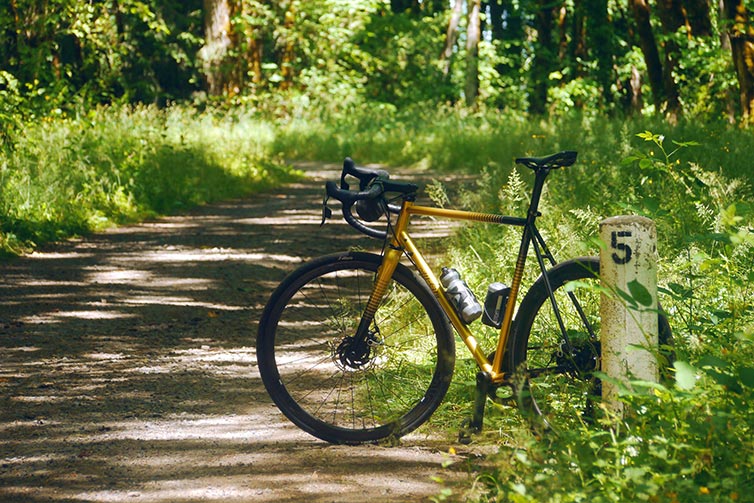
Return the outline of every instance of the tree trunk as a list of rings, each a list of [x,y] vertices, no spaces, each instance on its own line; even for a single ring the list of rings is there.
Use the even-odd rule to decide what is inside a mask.
[[[285,38],[284,47],[281,59],[281,75],[283,79],[281,83],[281,89],[288,89],[292,85],[294,65],[294,50],[295,46],[294,42],[295,8],[295,2],[290,2],[289,6],[286,10],[284,20],[284,30]]]
[[[574,77],[580,77],[584,75],[583,66],[577,63],[579,61],[587,61],[589,57],[589,52],[590,42],[587,40],[592,37],[591,31],[588,27],[591,23],[590,19],[593,14],[594,5],[590,5],[596,0],[576,0],[574,3],[571,26],[570,46],[568,55],[569,59],[575,70]]]
[[[727,119],[730,124],[734,124],[736,121],[736,98],[734,90],[730,87],[726,87],[724,96],[725,96],[725,105]],[[720,30],[720,46],[723,53],[733,54],[729,32],[726,30]],[[723,0],[719,0],[718,5],[719,19],[726,19],[725,8],[723,4]]]
[[[16,2],[16,0],[10,0],[9,11],[6,15],[10,18],[8,24],[5,28],[3,48],[1,54],[9,66],[8,70],[12,69],[15,70],[20,65],[20,56],[21,52],[20,45],[19,34],[21,30]]]
[[[532,67],[532,79],[533,85],[529,101],[529,111],[535,114],[544,114],[546,110],[549,85],[549,76],[553,68],[553,63],[557,53],[557,49],[553,36],[554,17],[559,7],[553,5],[549,0],[540,0],[536,10],[534,23],[537,33],[537,39]]]
[[[643,104],[641,84],[641,74],[635,65],[631,65],[631,76],[629,80],[629,112],[639,114],[643,108]]]
[[[568,56],[569,46],[569,36],[570,36],[568,24],[569,20],[569,12],[564,3],[556,10],[557,20],[557,33],[558,37],[557,41],[558,53],[558,60],[564,63]]]
[[[708,37],[712,35],[712,26],[710,14],[710,8],[708,0],[684,0],[683,2],[688,26],[690,30],[690,35],[697,37]]]
[[[666,100],[664,112],[667,118],[673,122],[677,121],[682,112],[678,89],[673,74],[678,62],[681,58],[680,49],[677,44],[671,37],[662,44],[664,49],[663,82]],[[657,9],[663,30],[666,35],[671,35],[675,33],[686,24],[686,18],[680,0],[657,0]]]
[[[588,44],[592,49],[593,55],[597,63],[596,78],[601,88],[604,103],[609,104],[612,100],[611,86],[613,81],[613,59],[612,36],[612,27],[608,15],[608,0],[587,0],[585,5],[587,13],[586,29],[588,40]]]
[[[731,22],[728,34],[729,34],[732,56],[739,85],[739,95],[743,121],[748,124],[754,121],[752,114],[754,110],[754,30],[749,23],[747,8],[744,0],[723,0],[724,12],[727,19]]]
[[[686,20],[684,12],[684,8],[680,0],[656,0],[657,14],[661,22],[663,29],[666,33],[673,33],[686,24]]]
[[[391,0],[390,2],[392,11],[395,13],[402,13],[410,11],[413,14],[420,14],[422,6],[418,0]]]
[[[653,102],[658,112],[662,110],[665,100],[665,89],[663,77],[663,70],[659,52],[650,22],[650,12],[648,4],[646,0],[629,0],[630,5],[636,26],[640,47],[642,51],[653,96]]]
[[[247,20],[262,18],[259,10],[264,8],[263,2],[234,1],[231,5],[231,17],[238,17],[244,21],[234,26],[231,35],[231,46],[237,49],[238,54],[232,64],[232,83],[240,89],[247,83],[250,77],[251,82],[256,85],[261,84],[263,80],[262,64],[265,36],[259,25],[263,21],[251,22]]]
[[[199,55],[201,60],[209,94],[214,95],[221,95],[226,86],[226,78],[222,65],[231,44],[230,33],[230,7],[227,0],[203,0],[204,16],[205,45],[201,48]]]
[[[469,0],[468,5],[468,23],[467,30],[466,59],[467,63],[466,72],[465,99],[468,106],[473,105],[476,101],[479,91],[479,45],[481,33],[480,22],[480,18],[481,0]]]
[[[501,0],[486,0],[482,2],[483,12],[489,10],[490,15],[488,20],[492,40],[503,40],[505,36],[505,30],[504,26],[509,23],[504,22],[504,16],[510,16],[510,11],[506,12],[506,7]]]
[[[463,8],[463,0],[455,0],[454,6],[450,18],[446,35],[445,47],[444,48],[440,59],[444,61],[443,74],[446,78],[449,77],[451,66],[452,68],[453,50],[458,37],[458,30]]]

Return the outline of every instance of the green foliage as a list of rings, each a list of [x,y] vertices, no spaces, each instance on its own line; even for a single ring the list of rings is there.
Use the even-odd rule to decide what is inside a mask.
[[[489,490],[480,501],[729,501],[750,499],[754,466],[751,413],[754,351],[754,309],[751,304],[754,259],[754,215],[750,201],[754,198],[754,172],[744,157],[752,133],[715,123],[683,123],[673,126],[645,119],[623,120],[572,116],[548,123],[519,121],[513,116],[484,112],[471,115],[451,108],[440,112],[418,112],[408,116],[393,111],[377,110],[362,121],[357,113],[333,124],[301,120],[283,125],[276,147],[310,159],[325,155],[334,160],[351,153],[357,161],[415,165],[435,172],[459,170],[471,175],[464,189],[434,183],[428,193],[446,206],[521,216],[525,211],[532,176],[528,169],[512,167],[516,155],[539,155],[566,148],[580,151],[576,165],[551,173],[540,208],[545,217],[539,223],[556,256],[562,258],[595,253],[598,224],[604,217],[635,212],[652,218],[658,226],[661,301],[673,327],[676,385],[650,387],[651,393],[624,395],[627,407],[638,412],[635,416],[572,432],[563,437],[531,440],[514,409],[489,407],[484,428],[498,434],[502,445],[499,471],[479,475]],[[450,249],[442,264],[456,267],[480,298],[491,281],[510,281],[521,230],[480,224],[466,227],[444,243]],[[461,347],[455,377],[448,397],[432,421],[453,432],[467,415],[473,396],[476,368]],[[478,325],[482,347],[492,351],[497,333]],[[639,305],[647,301],[645,292],[637,283],[625,294]]]
[[[439,1],[404,4],[379,0],[332,0],[271,2],[267,0],[229,0],[230,19],[229,34],[230,45],[220,65],[223,96],[206,98],[209,67],[203,64],[206,5],[199,1],[155,0],[55,0],[41,3],[30,0],[13,0],[0,13],[0,60],[7,62],[2,71],[13,78],[24,109],[42,115],[53,110],[112,103],[167,103],[178,101],[241,103],[290,117],[315,105],[320,110],[343,111],[349,107],[378,104],[402,109],[422,103],[432,106],[461,103],[466,79],[466,16],[462,15],[450,62],[442,59],[451,4]],[[560,7],[529,1],[486,2],[479,53],[479,94],[475,106],[522,112],[533,107],[549,115],[653,112],[646,67],[623,6],[603,0],[563,3]],[[685,25],[673,34],[655,33],[660,46],[679,48],[672,75],[679,89],[685,113],[692,117],[734,120],[738,112],[737,83],[729,49],[723,43],[726,26],[713,8],[710,12],[711,33],[690,36]]]
[[[435,16],[417,18],[409,13],[395,14],[381,11],[380,15],[373,15],[360,33],[355,34],[351,52],[342,55],[340,63],[344,70],[359,76],[363,79],[363,96],[371,102],[389,103],[399,107],[427,101],[442,102],[453,99],[455,93],[443,77],[437,56],[444,40],[445,19]]]
[[[7,62],[4,69],[18,81],[25,107],[42,114],[56,108],[68,108],[76,104],[93,105],[115,101],[136,102],[165,102],[172,99],[189,97],[199,80],[196,72],[195,55],[201,43],[201,2],[151,1],[132,0],[83,2],[72,0],[56,0],[42,3],[29,0],[13,0],[8,7],[0,10],[0,29],[7,35],[0,44],[0,59]]]
[[[646,128],[641,134],[615,139],[604,133],[611,130],[603,126],[600,140],[607,143],[606,152],[584,152],[580,162],[568,171],[552,173],[542,206],[548,241],[557,243],[556,256],[567,257],[584,253],[602,217],[633,210],[654,219],[660,230],[660,273],[662,302],[673,328],[675,386],[653,385],[648,392],[623,391],[624,408],[634,412],[624,419],[606,413],[603,423],[535,440],[520,432],[512,440],[508,435],[496,461],[499,468],[478,478],[487,487],[479,501],[553,502],[598,501],[750,501],[754,480],[754,444],[752,440],[754,385],[754,311],[750,298],[754,249],[754,218],[750,204],[754,173],[727,168],[728,156],[717,154],[716,169],[704,169],[687,159],[704,148],[719,152],[709,141],[670,141]],[[487,283],[511,277],[517,237],[488,226],[462,230],[451,253],[453,265],[463,270],[466,281],[480,292]],[[489,183],[485,172],[475,188],[474,208],[521,214],[520,176],[509,175],[501,191]],[[624,295],[638,306],[646,295],[642,286],[634,283]],[[489,420],[489,427],[503,428],[513,411]],[[448,400],[468,400],[469,389],[450,393]],[[607,163],[599,169],[590,158],[601,158]],[[748,133],[739,133],[739,141],[749,142]],[[617,150],[625,153],[623,162],[612,153]],[[635,389],[646,389],[646,383],[636,383]],[[589,170],[578,167],[587,163]]]
[[[6,252],[17,253],[42,242],[55,240],[152,215],[168,213],[215,200],[240,196],[291,176],[290,170],[279,166],[268,150],[274,136],[270,127],[249,117],[215,115],[210,112],[199,114],[185,108],[173,108],[161,111],[153,107],[119,108],[98,108],[78,118],[48,117],[37,123],[24,125],[24,134],[14,138],[13,148],[0,156],[0,248]]]
[[[754,460],[754,444],[751,440],[753,423],[747,402],[754,398],[754,388],[739,383],[739,391],[733,393],[713,380],[695,373],[696,385],[691,389],[657,387],[651,395],[624,396],[625,406],[636,412],[624,421],[614,417],[604,421],[601,427],[568,432],[556,439],[529,443],[520,449],[501,451],[503,469],[488,479],[490,491],[479,501],[556,502],[594,501],[601,502],[647,501],[751,501],[751,464]]]
[[[23,117],[23,98],[20,92],[19,83],[13,75],[6,71],[0,70],[0,143],[4,148],[9,142],[12,134],[21,124]]]

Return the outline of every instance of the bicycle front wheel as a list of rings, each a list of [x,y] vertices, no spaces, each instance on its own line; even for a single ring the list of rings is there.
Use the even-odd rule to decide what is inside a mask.
[[[396,270],[363,343],[357,343],[354,338],[382,258],[375,254],[348,252],[320,258],[293,272],[274,292],[263,313],[257,340],[257,357],[260,374],[270,396],[285,416],[305,431],[327,442],[351,444],[375,442],[408,433],[426,421],[441,402],[449,386],[454,366],[454,338],[446,317],[425,283],[401,263]]]
[[[567,261],[553,267],[547,274],[565,329],[564,336],[556,317],[543,277],[540,277],[523,299],[512,330],[510,350],[508,354],[508,368],[512,370],[514,386],[521,410],[541,427],[553,430],[567,431],[585,423],[592,423],[600,416],[601,380],[594,374],[601,369],[600,308],[599,273],[600,266],[598,257],[584,257]],[[661,347],[670,343],[670,328],[664,315],[658,313],[658,319]]]

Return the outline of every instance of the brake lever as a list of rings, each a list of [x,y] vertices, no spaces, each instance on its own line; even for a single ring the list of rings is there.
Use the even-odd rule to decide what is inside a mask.
[[[327,205],[329,198],[329,196],[326,192],[322,204],[322,219],[320,225],[321,228],[325,224],[326,220],[332,218],[332,211]]]

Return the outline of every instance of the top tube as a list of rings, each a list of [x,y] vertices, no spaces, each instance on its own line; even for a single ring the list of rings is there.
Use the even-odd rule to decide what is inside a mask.
[[[408,209],[409,214],[423,215],[458,220],[474,221],[519,226],[525,226],[527,221],[526,218],[507,216],[495,214],[482,213],[466,211],[415,205],[411,205]]]

